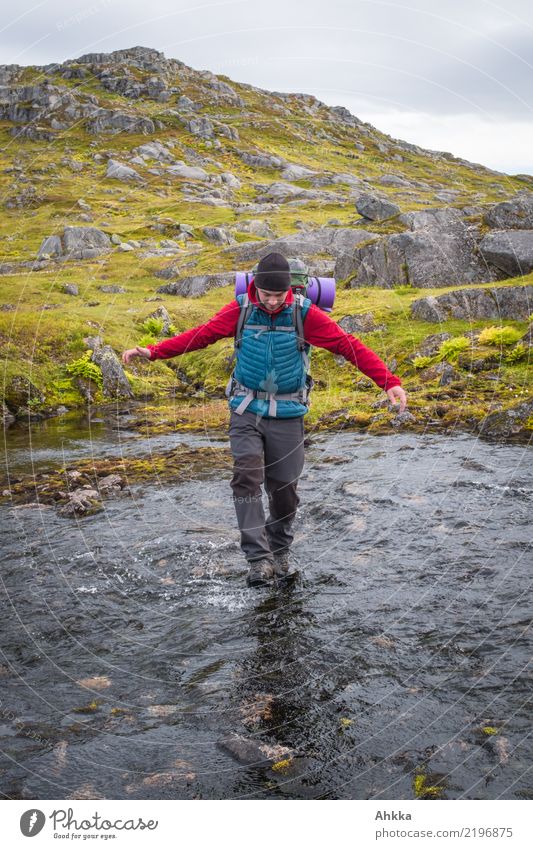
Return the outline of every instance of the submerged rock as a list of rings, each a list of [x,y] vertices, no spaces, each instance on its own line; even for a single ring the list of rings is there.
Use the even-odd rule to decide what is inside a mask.
[[[217,745],[224,750],[241,763],[251,766],[271,766],[294,756],[294,752],[289,748],[279,744],[272,745],[255,739],[245,737],[235,733],[231,733],[217,741]]]

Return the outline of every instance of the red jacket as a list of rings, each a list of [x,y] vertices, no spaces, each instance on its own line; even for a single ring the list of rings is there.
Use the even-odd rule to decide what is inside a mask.
[[[335,354],[340,354],[376,383],[381,389],[386,390],[401,384],[400,379],[389,371],[383,361],[357,338],[346,332],[313,303],[307,313],[304,323],[304,340],[313,346],[325,348]],[[150,351],[152,360],[169,358],[188,352],[204,348],[222,338],[234,336],[240,311],[239,302],[235,299],[221,309],[204,324],[153,345],[146,346]],[[249,297],[253,303],[259,304],[253,281],[248,286]],[[294,298],[293,292],[289,289],[286,301],[274,312],[279,312],[284,306],[293,302]]]

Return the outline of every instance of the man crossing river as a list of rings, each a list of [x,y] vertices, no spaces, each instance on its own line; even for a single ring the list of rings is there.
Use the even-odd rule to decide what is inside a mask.
[[[126,350],[121,358],[126,365],[134,356],[152,360],[169,358],[207,347],[223,337],[235,337],[235,367],[226,391],[230,409],[229,437],[234,463],[231,485],[243,552],[249,565],[248,585],[266,584],[296,574],[288,553],[293,539],[292,527],[299,500],[297,486],[304,464],[304,418],[309,406],[308,397],[312,384],[308,369],[308,346],[322,347],[345,358],[383,389],[392,403],[399,401],[401,413],[406,408],[406,396],[399,378],[390,372],[383,361],[357,338],[346,332],[314,303],[292,291],[289,263],[280,253],[271,253],[261,259],[245,294],[228,303],[204,324],[153,345]],[[265,520],[261,488],[263,482],[268,496],[269,514]]]

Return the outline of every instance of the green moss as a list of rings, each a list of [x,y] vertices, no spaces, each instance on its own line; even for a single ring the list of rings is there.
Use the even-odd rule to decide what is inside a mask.
[[[516,343],[521,338],[522,333],[514,327],[508,326],[496,327],[498,326],[493,326],[484,329],[481,333],[478,340],[480,344],[499,346],[510,345]]]
[[[101,369],[96,364],[91,361],[92,351],[88,349],[80,358],[73,362],[66,365],[66,370],[71,375],[93,381],[100,388],[102,388],[103,380]]]

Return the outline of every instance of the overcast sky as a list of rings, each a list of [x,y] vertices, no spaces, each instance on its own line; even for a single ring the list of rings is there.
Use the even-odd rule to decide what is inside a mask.
[[[270,90],[312,93],[330,105],[346,105],[353,114],[394,136],[434,149],[444,150],[508,173],[533,173],[533,4],[528,0],[341,0],[162,0],[18,0],[0,22],[0,63],[41,64],[74,58],[86,52],[109,51],[137,45],[153,47],[198,69],[206,69]]]

